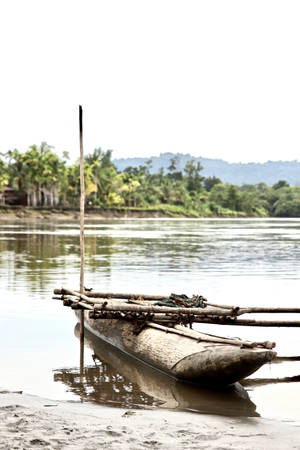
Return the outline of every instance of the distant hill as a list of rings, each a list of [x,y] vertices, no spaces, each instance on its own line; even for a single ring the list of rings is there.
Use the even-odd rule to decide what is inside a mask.
[[[187,161],[192,158],[201,163],[204,168],[202,172],[203,176],[215,176],[221,179],[223,183],[228,182],[236,185],[253,184],[264,182],[271,186],[279,180],[285,180],[291,185],[300,185],[300,162],[296,161],[269,161],[265,163],[230,163],[220,159],[214,159],[198,157],[193,157],[188,154],[183,154],[163,153],[158,156],[143,158],[128,158],[114,159],[113,162],[119,171],[122,171],[129,166],[136,167],[143,165],[150,159],[152,160],[152,173],[157,172],[160,168],[164,168],[165,174],[170,164],[170,160],[175,156],[179,158],[178,169],[182,171]]]

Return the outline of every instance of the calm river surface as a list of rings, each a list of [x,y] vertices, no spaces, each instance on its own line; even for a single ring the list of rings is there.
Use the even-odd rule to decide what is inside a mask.
[[[240,387],[219,392],[210,391],[179,383],[128,358],[106,345],[95,341],[91,335],[86,334],[85,367],[83,378],[79,372],[79,344],[74,313],[59,302],[51,299],[53,289],[62,286],[78,289],[80,264],[79,247],[79,227],[77,223],[46,223],[38,222],[0,223],[0,286],[1,306],[0,329],[1,365],[0,386],[4,389],[19,390],[49,398],[76,401],[91,401],[106,405],[133,408],[163,407],[226,415],[245,416],[258,416],[290,420],[300,420],[300,362],[296,361],[265,365]],[[300,220],[238,220],[224,219],[212,220],[164,219],[142,220],[133,219],[86,223],[86,260],[85,285],[101,291],[130,292],[156,294],[184,293],[188,295],[201,294],[213,303],[261,306],[300,306]],[[277,344],[276,350],[280,356],[298,356],[300,352],[300,329],[232,327],[198,324],[195,328],[215,334],[260,340],[274,340]]]

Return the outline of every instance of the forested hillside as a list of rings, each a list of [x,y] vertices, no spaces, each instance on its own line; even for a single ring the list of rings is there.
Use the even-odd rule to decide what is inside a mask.
[[[240,186],[244,184],[255,184],[263,182],[271,186],[280,179],[284,179],[291,185],[300,185],[300,162],[294,161],[269,161],[265,163],[230,163],[220,159],[215,159],[195,157],[194,160],[202,165],[203,169],[202,173],[204,177],[214,176],[221,178],[224,183],[231,183]],[[148,159],[152,159],[152,167],[151,172],[154,173],[158,171],[162,168],[167,171],[170,164],[170,160],[175,157],[178,159],[178,169],[183,171],[186,162],[193,157],[188,154],[161,153],[159,157],[114,159],[113,161],[118,170],[123,171],[127,166],[136,167],[145,164]]]
[[[240,186],[225,181],[224,177],[206,176],[207,169],[196,159],[186,157],[185,164],[182,170],[183,161],[178,155],[165,157],[167,166],[165,170],[156,166],[157,160],[148,160],[137,166],[129,166],[118,171],[111,158],[113,152],[97,149],[85,156],[84,170],[85,174],[86,203],[89,208],[108,208],[150,210],[162,211],[167,214],[174,216],[207,217],[223,217],[246,216],[263,217],[267,216],[280,217],[300,217],[300,187],[291,185],[278,173],[273,174],[277,182],[270,186],[263,182],[252,184],[244,183]],[[32,207],[78,208],[80,193],[79,161],[69,164],[67,153],[61,159],[48,144],[44,142],[39,146],[33,145],[27,151],[21,152],[17,149],[9,151],[0,158],[0,197],[2,204],[16,203]]]

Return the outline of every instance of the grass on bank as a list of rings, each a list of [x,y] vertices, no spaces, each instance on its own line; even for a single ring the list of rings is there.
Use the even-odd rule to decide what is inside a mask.
[[[257,209],[253,214],[248,214],[244,212],[234,211],[211,202],[201,204],[198,210],[192,207],[186,207],[182,205],[166,204],[159,204],[151,206],[137,207],[86,207],[86,213],[96,214],[105,212],[106,216],[111,212],[113,216],[116,213],[121,215],[132,214],[146,214],[154,217],[158,215],[177,218],[183,217],[192,218],[210,218],[227,217],[231,218],[246,217],[267,217],[266,211],[263,209]],[[31,216],[36,213],[45,216],[51,216],[51,214],[63,214],[67,216],[70,213],[74,212],[78,213],[79,209],[67,207],[55,208],[37,207],[33,208],[25,206],[14,206],[2,205],[0,208],[0,214],[12,214],[26,216]]]

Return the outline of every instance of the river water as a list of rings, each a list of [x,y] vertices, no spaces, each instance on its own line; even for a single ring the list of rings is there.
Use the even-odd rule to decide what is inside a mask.
[[[283,420],[299,420],[300,361],[267,364],[239,386],[224,390],[209,390],[177,382],[123,355],[87,334],[85,348],[85,368],[82,377],[79,372],[79,344],[74,312],[51,298],[53,289],[62,286],[78,289],[80,268],[79,229],[77,222],[1,222],[0,227],[0,284],[1,312],[0,325],[1,377],[0,386],[5,389],[18,390],[48,398],[75,401],[92,401],[103,405],[131,408],[153,408],[160,407],[234,416],[258,416]],[[105,291],[158,294],[183,293],[188,295],[201,294],[213,303],[250,306],[299,306],[300,248],[300,220],[254,219],[164,219],[142,220],[126,220],[96,221],[86,223],[86,257],[85,286]],[[225,336],[238,336],[245,339],[277,341],[276,349],[279,356],[298,356],[300,352],[300,328],[264,328],[234,327],[198,324],[193,328]],[[296,319],[292,314],[278,319]]]

